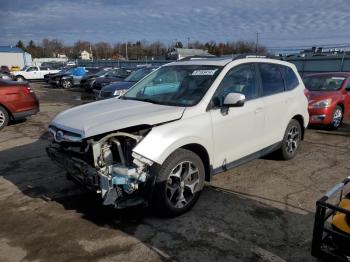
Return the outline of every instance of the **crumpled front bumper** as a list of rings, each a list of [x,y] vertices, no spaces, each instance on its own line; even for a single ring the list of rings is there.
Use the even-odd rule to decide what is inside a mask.
[[[127,193],[123,190],[124,179],[113,177],[111,178],[103,174],[83,160],[76,158],[70,156],[58,148],[53,146],[46,147],[46,150],[48,155],[52,161],[67,172],[69,177],[73,179],[86,188],[100,194],[103,199],[103,205],[114,205],[115,208],[124,208],[141,204],[147,205],[147,200],[150,192],[150,188],[146,187],[139,188],[134,194]],[[119,184],[120,179],[123,183]]]
[[[99,190],[100,181],[99,180],[99,176],[97,170],[92,167],[83,161],[79,159],[73,157],[71,158],[62,152],[58,149],[54,147],[47,147],[46,150],[47,154],[53,162],[57,164],[61,168],[66,170],[69,176],[90,190],[95,191]]]

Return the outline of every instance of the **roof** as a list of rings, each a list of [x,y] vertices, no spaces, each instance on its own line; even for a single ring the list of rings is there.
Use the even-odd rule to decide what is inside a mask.
[[[21,48],[10,46],[0,46],[0,52],[15,53],[24,53],[24,49],[23,51]]]
[[[221,58],[215,57],[213,58],[196,58],[186,59],[180,60],[172,63],[166,64],[169,65],[209,65],[220,66],[224,66],[233,60],[232,59],[225,58]]]
[[[166,64],[169,65],[205,65],[222,66],[226,66],[229,62],[244,60],[252,62],[258,62],[273,63],[285,65],[290,66],[295,66],[291,64],[291,63],[279,60],[280,59],[273,58],[269,58],[262,56],[253,56],[241,54],[235,54],[235,55],[220,57],[207,58],[203,57],[188,57],[172,63]]]

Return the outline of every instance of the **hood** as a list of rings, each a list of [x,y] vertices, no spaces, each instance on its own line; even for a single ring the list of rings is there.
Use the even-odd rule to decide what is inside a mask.
[[[121,81],[123,82],[119,82],[113,83],[109,85],[102,88],[103,91],[110,92],[114,92],[115,90],[128,89],[135,84],[135,82]]]
[[[116,77],[98,77],[100,78],[96,78],[96,83],[109,83],[118,81],[122,81],[123,79],[124,78]]]
[[[87,80],[98,77],[96,74],[92,74],[90,75],[84,75],[82,78],[82,80]]]
[[[138,101],[128,100],[123,100],[116,98],[112,98],[75,107],[64,111],[55,117],[51,124],[57,128],[79,134],[84,138],[86,138],[100,134],[138,125],[153,125],[180,119],[182,116],[185,109],[184,107],[167,106]]]
[[[309,101],[318,101],[330,98],[338,98],[341,96],[339,92],[339,90],[335,91],[309,91],[309,90],[305,92],[306,96],[307,96]]]
[[[50,75],[53,77],[57,77],[70,76],[70,75],[71,74],[67,73],[61,72],[63,73],[58,73]]]

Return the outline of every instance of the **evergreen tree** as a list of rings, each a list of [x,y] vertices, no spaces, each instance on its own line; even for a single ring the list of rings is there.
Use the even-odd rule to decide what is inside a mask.
[[[22,41],[20,40],[19,40],[16,45],[16,47],[20,48],[25,51],[26,50],[24,45]]]

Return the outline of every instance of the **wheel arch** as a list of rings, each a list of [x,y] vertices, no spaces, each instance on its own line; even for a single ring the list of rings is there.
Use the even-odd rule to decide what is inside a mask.
[[[337,105],[338,107],[339,105],[342,109],[343,111],[343,115],[344,113],[345,107],[343,103],[342,102],[338,102]]]
[[[293,116],[293,118],[291,119],[297,120],[301,126],[302,131],[302,135],[301,137],[302,141],[304,139],[305,127],[305,122],[303,116],[298,114],[298,115]]]
[[[26,77],[22,76],[24,75],[18,74],[20,75],[16,75],[16,79],[19,78],[19,77],[25,79],[23,80],[27,80]]]
[[[193,144],[187,144],[181,147],[179,147],[190,151],[191,151],[200,157],[204,166],[205,170],[205,181],[208,181],[208,183],[211,179],[211,173],[210,158],[208,153],[205,147],[201,145],[196,143],[191,143]]]
[[[8,114],[10,119],[13,120],[14,118],[12,113],[9,109],[9,108],[4,105],[5,104],[0,103],[0,106],[4,108],[7,112]]]

